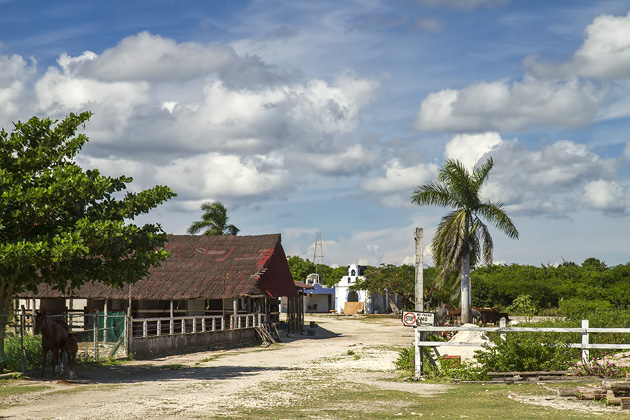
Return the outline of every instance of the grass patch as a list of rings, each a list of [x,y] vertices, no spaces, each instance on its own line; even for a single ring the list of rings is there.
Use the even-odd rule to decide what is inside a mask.
[[[215,418],[266,419],[288,418],[295,419],[352,419],[361,418],[378,419],[437,418],[498,419],[523,420],[552,418],[556,420],[575,419],[614,419],[628,418],[625,412],[592,413],[585,410],[561,410],[543,406],[523,403],[516,400],[515,396],[555,396],[555,387],[545,387],[535,384],[469,384],[449,386],[446,392],[427,397],[411,392],[378,389],[368,386],[356,384],[346,384],[340,387],[338,383],[331,388],[326,386],[326,379],[307,378],[305,389],[310,389],[300,397],[294,396],[281,402],[275,401],[272,406],[249,408],[244,405],[240,407],[231,407],[229,414],[212,416]],[[278,393],[278,384],[269,384],[269,390],[265,391],[265,386],[261,387],[259,397],[263,399],[272,386]],[[250,394],[250,398],[257,398]]]

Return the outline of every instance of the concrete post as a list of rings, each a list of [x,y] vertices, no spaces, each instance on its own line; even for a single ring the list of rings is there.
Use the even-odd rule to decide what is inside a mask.
[[[424,308],[423,295],[423,260],[422,256],[423,242],[423,228],[416,228],[415,235],[415,311],[421,312]],[[417,344],[421,341],[423,341],[423,334],[419,332],[417,328],[414,328],[415,334],[415,341],[414,345],[415,349],[415,356],[414,360],[415,372],[415,377],[420,378],[424,373],[423,349]]]

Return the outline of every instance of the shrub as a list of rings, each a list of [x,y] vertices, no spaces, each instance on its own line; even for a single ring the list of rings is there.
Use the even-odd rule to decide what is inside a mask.
[[[7,334],[4,341],[6,358],[5,363],[7,371],[20,372],[21,370],[21,340],[19,335]],[[28,334],[24,334],[24,342],[26,358],[26,364],[27,368],[41,367],[42,350],[41,349],[41,336],[35,336]]]
[[[484,350],[476,352],[475,357],[478,363],[482,364],[487,371],[505,372],[514,371],[562,370],[568,368],[579,355],[579,350],[569,348],[565,345],[569,342],[566,334],[544,333],[511,333],[507,334],[505,340],[496,335],[490,336],[494,346],[484,345]]]
[[[597,356],[591,358],[588,363],[577,362],[574,366],[574,370],[577,375],[584,376],[596,376],[606,378],[625,378],[630,369],[628,366],[619,366],[609,360],[616,354],[612,353],[602,355],[598,358]]]
[[[394,362],[396,369],[405,371],[409,370],[413,371],[415,368],[415,350],[413,346],[411,347],[404,348],[400,350],[397,358]]]
[[[508,313],[513,313],[517,315],[523,315],[527,317],[529,322],[538,311],[538,308],[533,301],[530,295],[522,294],[517,297],[507,309]]]

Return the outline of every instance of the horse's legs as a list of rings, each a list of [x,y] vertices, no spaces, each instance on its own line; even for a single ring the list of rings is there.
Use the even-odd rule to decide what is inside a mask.
[[[58,362],[59,354],[59,350],[57,349],[53,349],[52,352],[52,373],[54,378],[56,375],[56,367]]]
[[[43,378],[45,374],[45,370],[47,354],[48,350],[47,349],[43,349],[42,352],[43,356],[42,363],[42,376]]]
[[[69,371],[68,375],[68,379],[72,379],[76,378],[76,375],[74,371],[74,366],[76,354],[72,354],[70,349],[67,349],[67,359],[68,371]]]
[[[59,373],[62,374],[65,370],[66,364],[67,366],[67,356],[65,351],[63,348],[58,350],[59,354]]]

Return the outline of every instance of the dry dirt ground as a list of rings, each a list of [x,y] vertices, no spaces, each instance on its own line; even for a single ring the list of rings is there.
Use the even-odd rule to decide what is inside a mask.
[[[282,337],[283,343],[266,348],[257,346],[240,349],[207,351],[150,360],[132,361],[121,365],[101,367],[78,366],[76,370],[78,377],[76,381],[53,380],[38,377],[25,383],[49,385],[49,390],[10,397],[1,403],[12,405],[0,410],[0,418],[31,419],[97,419],[210,418],[214,415],[225,414],[238,407],[270,407],[308,396],[308,391],[301,383],[325,374],[333,381],[363,382],[382,389],[407,391],[429,396],[446,389],[442,385],[387,380],[397,376],[393,363],[398,354],[396,348],[409,346],[413,341],[413,329],[402,326],[399,319],[381,318],[364,323],[360,318],[312,315],[306,318],[317,323],[314,336]],[[270,383],[294,383],[294,392],[287,392],[286,386],[277,391],[268,388]]]
[[[72,381],[36,377],[22,382],[28,385],[46,385],[47,390],[4,398],[0,403],[0,419],[173,419],[212,418],[250,407],[271,408],[285,405],[308,397],[310,383],[318,383],[312,379],[330,378],[328,390],[352,382],[380,389],[411,392],[424,397],[431,397],[447,389],[450,385],[429,384],[422,382],[391,380],[398,377],[393,364],[398,355],[397,348],[411,346],[415,331],[402,325],[399,319],[385,318],[365,320],[359,317],[347,317],[307,315],[307,321],[316,321],[315,335],[288,337],[282,336],[283,343],[266,348],[256,346],[238,349],[205,351],[150,360],[131,361],[119,365],[93,367],[80,364],[76,370],[79,379]],[[528,397],[515,394],[508,396],[524,403],[553,407],[557,409],[586,411],[605,415],[612,408],[552,396]],[[470,353],[470,348],[449,348],[448,354],[456,354],[457,350]],[[272,384],[284,384],[276,389]],[[462,358],[467,358],[467,354],[461,353]]]

